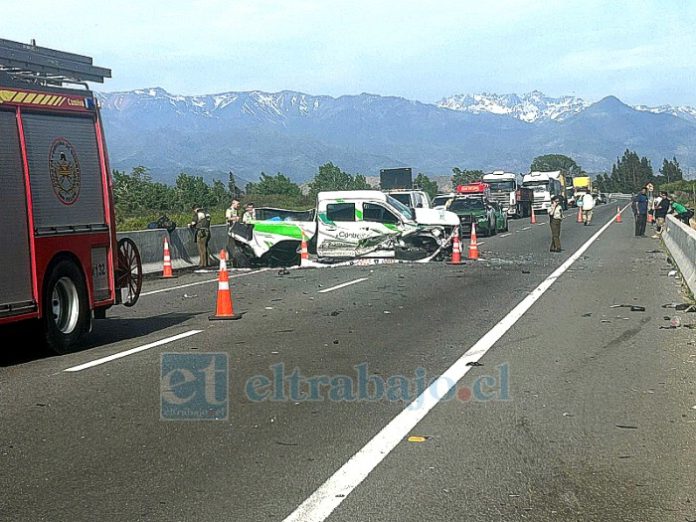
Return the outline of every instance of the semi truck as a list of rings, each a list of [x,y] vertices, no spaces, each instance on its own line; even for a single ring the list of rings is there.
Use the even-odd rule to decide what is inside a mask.
[[[90,57],[0,39],[0,219],[3,225],[0,237],[0,329],[9,323],[36,321],[48,346],[59,354],[72,349],[83,334],[92,328],[92,318],[105,318],[106,310],[115,304],[134,305],[138,298],[142,282],[142,269],[138,250],[130,239],[117,241],[111,181],[105,139],[96,99],[84,82],[101,82],[112,74],[109,69],[94,66]]]
[[[554,196],[560,196],[562,200],[564,208],[567,208],[565,184],[565,177],[561,171],[541,172],[537,171],[533,171],[523,177],[523,187],[531,189],[534,195],[533,207],[535,211],[542,211],[547,212],[551,205],[551,198]]]
[[[592,179],[588,176],[578,176],[573,178],[573,185],[574,193],[576,196],[580,193],[584,194],[589,192],[590,194],[592,191]]]
[[[491,199],[500,205],[503,210],[511,217],[526,217],[530,215],[534,196],[533,190],[521,186],[518,182],[518,176],[513,173],[506,172],[502,170],[498,170],[484,175],[482,179],[490,187]]]
[[[303,236],[307,241],[310,253],[316,254],[320,261],[326,261],[367,257],[406,259],[422,259],[448,248],[453,230],[460,224],[456,214],[443,210],[417,208],[413,210],[387,194],[376,190],[320,192],[317,197],[317,204],[315,210],[298,212],[289,211],[275,212],[275,216],[266,220],[257,220],[249,224],[235,223],[229,231],[235,242],[235,265],[242,266],[257,264],[287,266],[299,262],[298,254]]]

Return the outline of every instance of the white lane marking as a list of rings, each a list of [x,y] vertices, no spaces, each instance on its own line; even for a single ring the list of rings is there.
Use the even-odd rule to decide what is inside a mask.
[[[521,229],[524,231],[529,230],[531,227],[527,226],[529,227],[525,227]]]
[[[202,332],[202,330],[192,330],[138,347],[114,354],[76,366],[63,370],[65,372],[76,372],[99,365],[143,351],[194,335]]]
[[[364,277],[358,279],[337,285],[336,286],[325,289],[319,291],[319,293],[325,293],[343,288],[360,282],[365,281],[369,278],[365,277]]]
[[[511,235],[511,233],[507,233],[502,235],[499,237],[503,238],[507,237]]]
[[[558,268],[516,306],[507,315],[479,340],[423,392],[420,396],[393,419],[372,439],[325,482],[293,512],[283,522],[323,522],[372,471],[438,403],[466,374],[473,367],[466,364],[480,360],[502,336],[514,325],[569,267],[573,265],[592,244],[615,220],[613,218],[598,231]]]
[[[155,290],[141,293],[139,297],[142,297],[162,293],[199,285],[216,282],[218,281],[218,277],[214,279],[208,279],[203,281],[199,281]],[[263,268],[255,271],[236,274],[230,275],[229,279],[239,278],[264,272],[271,270],[271,268]]]

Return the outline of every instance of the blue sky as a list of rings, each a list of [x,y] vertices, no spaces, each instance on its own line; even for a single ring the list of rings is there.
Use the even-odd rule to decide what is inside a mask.
[[[496,0],[461,1],[367,0],[152,0],[130,1],[32,0],[5,4],[0,25],[0,38],[27,42],[34,37],[39,45],[93,55],[96,64],[112,68],[114,78],[96,89],[112,91],[158,86],[177,94],[206,94],[237,90],[297,90],[313,94],[341,95],[367,92],[432,102],[451,94],[480,92],[521,93],[537,89],[554,96],[572,94],[594,101],[612,93],[629,104],[696,104],[696,1]]]

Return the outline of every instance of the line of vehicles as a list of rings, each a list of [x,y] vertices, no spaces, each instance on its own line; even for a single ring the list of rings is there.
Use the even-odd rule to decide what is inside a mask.
[[[0,324],[30,321],[38,323],[48,345],[56,352],[66,352],[92,325],[92,318],[104,318],[107,310],[115,304],[134,305],[141,291],[142,267],[137,245],[125,238],[117,242],[111,180],[107,151],[97,101],[85,82],[104,82],[111,70],[94,66],[90,57],[0,39],[0,218],[4,223],[0,253]],[[533,172],[520,179],[513,173],[495,170],[476,182],[457,186],[451,193],[439,195],[432,201],[425,191],[414,188],[411,168],[381,170],[381,190],[319,192],[315,209],[300,212],[281,209],[257,209],[257,220],[251,224],[235,223],[229,232],[235,243],[234,262],[239,267],[255,264],[295,265],[303,238],[321,262],[358,258],[391,258],[407,260],[439,259],[448,254],[454,233],[468,234],[474,224],[483,236],[508,230],[508,219],[529,216],[532,210],[547,210],[553,195],[566,193],[566,178],[562,172]],[[584,182],[573,180],[575,196],[592,188],[588,177]]]
[[[357,258],[391,258],[407,260],[437,259],[445,256],[449,251],[453,234],[469,235],[474,223],[479,234],[488,236],[507,231],[509,219],[529,217],[533,211],[546,212],[554,195],[562,195],[566,204],[573,191],[568,189],[574,181],[562,172],[531,172],[520,179],[516,174],[500,170],[485,174],[480,181],[456,186],[452,192],[438,195],[431,200],[425,191],[413,187],[411,168],[380,170],[380,190],[319,192],[315,209],[305,211],[265,208],[257,209],[258,220],[251,224],[235,223],[229,232],[235,243],[234,266],[297,264],[301,240],[305,237],[310,252],[325,262]],[[591,190],[591,179],[585,177],[576,184],[577,189]]]

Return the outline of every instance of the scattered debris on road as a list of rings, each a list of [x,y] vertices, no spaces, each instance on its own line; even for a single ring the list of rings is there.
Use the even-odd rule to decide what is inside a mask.
[[[477,367],[484,366],[484,364],[477,361],[471,361],[465,364],[467,366]]]
[[[429,437],[423,436],[409,436],[407,440],[408,442],[417,443],[421,443],[426,441]]]
[[[622,429],[638,429],[638,427],[637,426],[629,425],[618,425],[617,423],[616,427]]]

